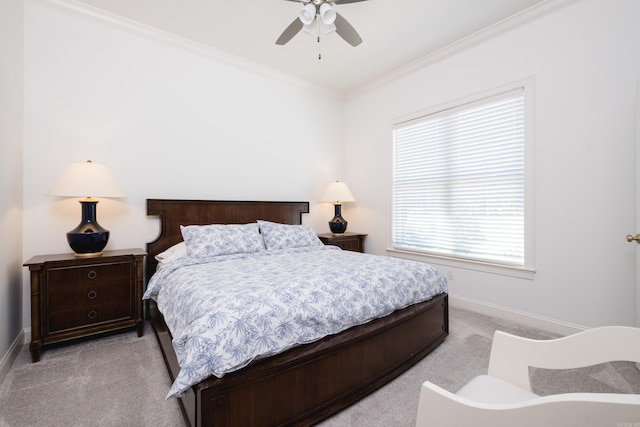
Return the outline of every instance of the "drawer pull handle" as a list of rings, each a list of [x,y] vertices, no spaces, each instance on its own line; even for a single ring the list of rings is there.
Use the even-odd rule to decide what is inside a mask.
[[[98,314],[97,311],[93,310],[88,313],[88,318],[90,319],[94,319],[96,318]]]
[[[97,277],[97,273],[93,270],[92,270],[88,273],[87,277],[90,279],[95,279]]]
[[[96,291],[95,290],[91,290],[87,295],[88,298],[91,299],[95,299],[97,296],[98,295]]]

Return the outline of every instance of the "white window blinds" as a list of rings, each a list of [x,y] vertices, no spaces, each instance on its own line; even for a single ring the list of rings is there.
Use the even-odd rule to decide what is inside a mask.
[[[414,251],[512,266],[523,266],[525,262],[525,169],[525,114],[524,89],[520,89],[436,113],[396,125],[393,132],[392,235],[392,244],[395,249]]]

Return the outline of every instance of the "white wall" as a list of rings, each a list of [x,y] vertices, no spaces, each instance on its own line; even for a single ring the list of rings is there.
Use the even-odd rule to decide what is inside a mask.
[[[100,222],[113,233],[108,248],[142,247],[157,234],[156,222],[146,219],[144,199],[155,197],[219,199],[311,200],[313,212],[306,221],[323,232],[332,207],[316,203],[327,182],[344,178],[358,201],[344,209],[350,230],[368,233],[367,252],[386,253],[389,231],[390,135],[393,119],[526,78],[535,80],[535,178],[536,274],[532,281],[449,267],[453,275],[449,290],[456,299],[562,325],[583,327],[605,324],[634,324],[634,249],[623,237],[634,230],[634,82],[640,77],[640,28],[636,25],[640,12],[640,2],[633,0],[582,0],[567,8],[455,54],[404,77],[343,102],[326,93],[242,69],[103,23],[37,3],[26,2],[24,62],[24,222],[23,259],[36,254],[69,251],[63,234],[79,222],[80,208],[75,200],[55,200],[44,195],[68,162],[90,159],[109,165],[129,196],[122,201],[102,200],[98,208]],[[24,326],[29,327],[28,276],[23,279]]]
[[[22,206],[22,115],[23,97],[22,90],[23,54],[22,50],[23,38],[23,11],[22,0],[6,0],[0,3],[0,175],[1,179],[0,192],[0,255],[0,383],[9,367],[16,349],[19,349],[22,326]]]
[[[346,107],[347,180],[358,204],[346,210],[345,217],[362,232],[369,232],[366,250],[383,255],[389,242],[390,216],[391,126],[394,119],[532,76],[535,83],[535,243],[536,273],[533,281],[443,266],[451,272],[450,294],[460,300],[566,326],[593,326],[609,324],[634,325],[634,246],[625,241],[626,234],[635,233],[634,218],[634,101],[636,80],[640,77],[640,3],[636,0],[583,0],[550,15],[455,54],[404,77],[371,90],[348,101]]]
[[[58,200],[45,195],[64,168],[71,162],[90,159],[108,165],[129,197],[122,200],[102,200],[98,206],[98,221],[112,233],[107,249],[142,247],[157,236],[158,222],[146,218],[145,198],[219,199],[224,200],[310,200],[313,214],[304,220],[319,231],[325,231],[333,207],[317,202],[328,183],[343,176],[343,101],[324,92],[228,65],[209,56],[199,54],[72,13],[26,1],[25,18],[24,253],[25,259],[36,254],[68,252],[65,233],[80,222],[80,207],[76,200]],[[29,300],[24,297],[24,311],[29,313]],[[27,328],[30,322],[26,313],[24,323]],[[28,289],[28,278],[25,274],[24,287]]]

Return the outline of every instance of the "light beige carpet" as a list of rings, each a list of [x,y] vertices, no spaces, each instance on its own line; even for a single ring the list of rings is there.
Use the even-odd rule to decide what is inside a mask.
[[[138,338],[134,331],[46,350],[38,363],[31,363],[27,345],[21,352],[0,388],[0,427],[57,426],[155,426],[180,427],[184,425],[177,401],[165,399],[170,383],[153,331],[147,324],[144,337]],[[493,332],[497,329],[533,338],[553,338],[551,334],[452,307],[450,314],[450,334],[443,344],[409,371],[368,397],[321,423],[322,427],[365,427],[414,426],[421,383],[427,379],[454,392],[473,377],[486,371]],[[632,392],[640,394],[640,374],[631,363],[603,364],[592,368],[552,373],[539,370],[533,371],[534,390],[540,395],[566,391]]]
[[[178,403],[174,400],[164,400],[170,383],[156,339],[151,327],[147,323],[144,337],[138,338],[136,332],[128,332],[43,351],[41,360],[33,364],[26,344],[0,387],[0,427],[9,427],[45,426],[49,427],[78,426],[184,426]]]

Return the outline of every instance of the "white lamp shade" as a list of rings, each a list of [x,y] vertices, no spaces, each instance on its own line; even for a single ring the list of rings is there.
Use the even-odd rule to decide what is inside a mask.
[[[90,161],[72,163],[62,174],[54,185],[47,194],[51,196],[74,197],[105,197],[114,198],[125,197],[125,193],[119,185],[107,167],[101,164],[95,163]]]
[[[335,21],[337,16],[335,11],[329,4],[325,3],[323,3],[320,7],[319,13],[321,17],[324,24],[329,25],[333,24]]]
[[[312,23],[316,16],[317,10],[316,12],[316,7],[312,4],[308,4],[304,6],[303,7],[299,14],[299,18],[301,22],[305,25],[308,25]]]
[[[354,202],[355,198],[354,197],[347,186],[344,182],[337,181],[330,184],[324,193],[321,200],[323,202],[328,202],[336,204],[341,204],[347,202]]]
[[[336,31],[337,30],[336,25],[332,23],[333,24],[325,24],[324,27],[324,34],[326,35]]]
[[[307,24],[303,25],[303,31],[308,34],[313,35],[317,35],[318,29],[317,21],[313,20],[311,24]]]

